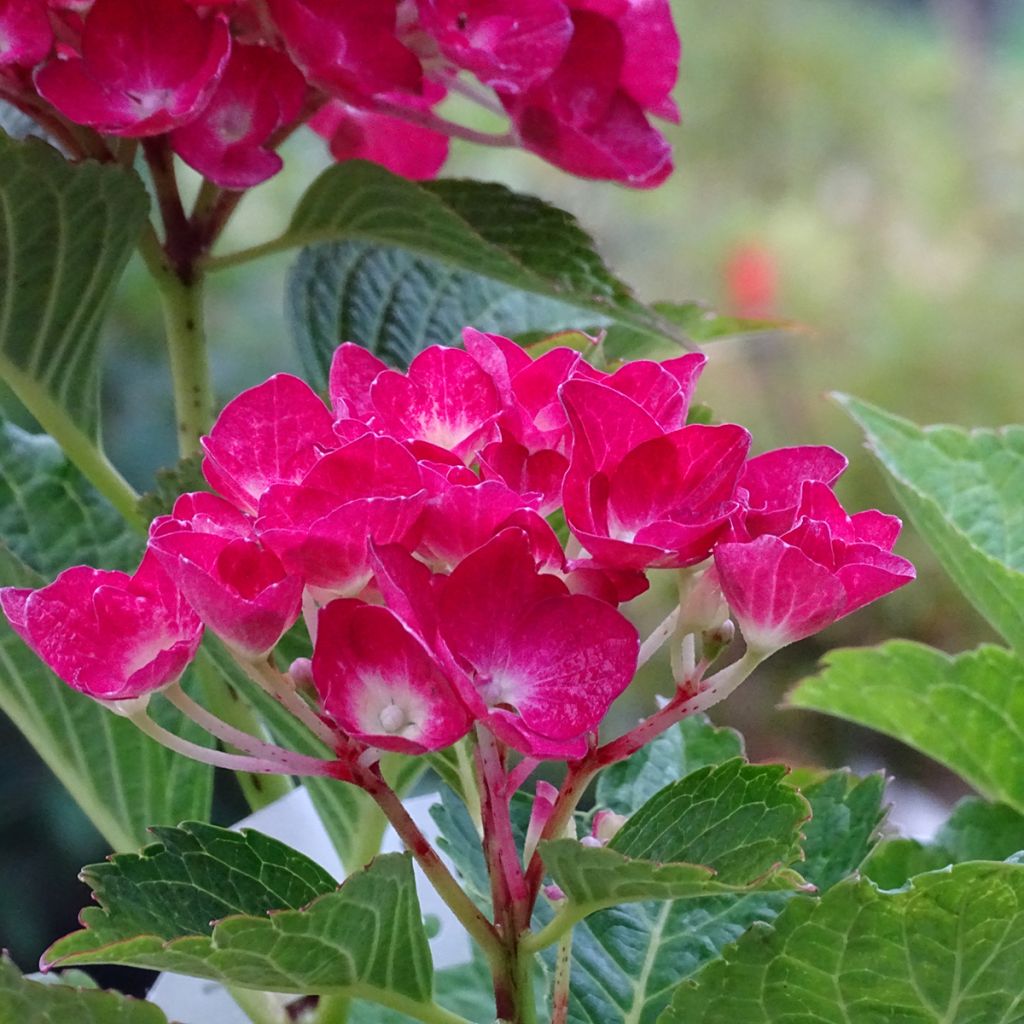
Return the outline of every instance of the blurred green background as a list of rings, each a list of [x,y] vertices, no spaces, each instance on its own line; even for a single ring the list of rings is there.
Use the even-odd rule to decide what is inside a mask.
[[[661,190],[646,193],[571,179],[527,154],[457,144],[445,173],[497,180],[544,197],[576,213],[615,270],[648,299],[697,299],[734,313],[726,269],[739,253],[754,245],[772,265],[777,284],[771,312],[799,324],[799,330],[754,342],[716,343],[699,395],[721,419],[735,419],[752,429],[758,449],[808,442],[835,444],[852,457],[839,494],[850,506],[896,507],[851,425],[825,396],[845,390],[921,422],[951,421],[987,427],[1018,420],[1024,375],[1024,14],[1013,0],[935,0],[915,3],[877,0],[676,0],[684,57],[678,93],[684,122],[669,132],[677,148],[677,172]],[[774,709],[783,692],[832,645],[874,643],[899,634],[955,651],[991,637],[912,533],[900,545],[919,567],[921,581],[771,661],[716,717],[745,730],[752,758],[887,768],[945,801],[960,793],[951,777],[885,740],[822,719]],[[102,842],[6,720],[0,723],[0,940],[28,970],[51,938],[70,929],[87,892],[73,880],[80,865],[107,853]],[[111,456],[139,488],[148,487],[155,469],[174,462],[173,421],[158,309],[142,267],[131,266],[108,328],[105,437]],[[283,282],[288,256],[214,277],[207,296],[217,394],[223,399],[281,369],[300,370],[283,317]],[[305,133],[288,144],[286,172],[247,198],[223,245],[226,250],[263,240],[284,225],[298,195],[327,160],[320,141]],[[243,813],[227,790],[217,811],[224,822]]]

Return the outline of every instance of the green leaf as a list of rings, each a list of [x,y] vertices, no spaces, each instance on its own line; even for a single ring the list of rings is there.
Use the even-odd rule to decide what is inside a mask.
[[[148,825],[206,817],[210,809],[213,769],[172,753],[139,732],[136,727],[58,680],[35,656],[0,615],[0,708],[16,725],[115,850],[134,850],[148,841]],[[0,422],[0,585],[38,587],[71,561],[129,568],[136,562],[142,542],[67,462],[53,441]],[[170,707],[159,709],[161,723],[198,742],[203,736]]]
[[[56,942],[43,956],[49,966],[112,963],[174,971],[241,987],[296,994],[343,994],[372,999],[382,991],[420,1006],[431,1001],[432,963],[415,890],[411,858],[405,854],[382,855],[335,890],[320,896],[301,909],[275,909],[275,913],[252,912],[275,898],[279,902],[313,891],[321,882],[307,859],[289,850],[289,859],[273,866],[274,889],[259,889],[250,866],[242,869],[206,856],[199,861],[203,874],[190,883],[175,886],[176,898],[190,906],[178,935],[171,937],[167,926],[158,924],[148,932],[136,914],[140,899],[136,886],[110,887],[115,876],[139,865],[135,861],[102,876],[101,908],[86,908],[80,917],[86,928]],[[248,909],[196,930],[210,900],[240,904]],[[127,907],[106,903],[107,897],[127,900]],[[299,876],[289,881],[287,876],[292,868]]]
[[[824,1024],[870,1024],[894,1020],[910,1024],[1018,1024],[1024,1017],[1021,983],[1021,949],[1024,944],[1024,865],[973,862],[942,872],[918,876],[905,891],[881,892],[870,881],[848,881],[834,887],[820,899],[801,897],[792,900],[771,925],[756,925],[717,961],[677,989],[669,1009],[660,1018],[661,1024],[777,1024],[784,1021]]]
[[[660,862],[685,862],[713,867],[718,882],[747,884],[777,865],[791,863],[800,857],[800,825],[809,818],[810,809],[806,800],[783,782],[787,769],[781,765],[750,765],[738,757],[718,765],[707,765],[659,791],[628,820],[608,846],[622,856]]]
[[[0,540],[27,565],[48,579],[71,564],[81,563],[126,570],[133,569],[142,550],[142,539],[129,530],[125,522],[68,461],[56,443],[46,435],[29,433],[0,419]],[[0,585],[8,581],[0,577]]]
[[[541,843],[540,850],[547,870],[567,897],[566,917],[580,919],[596,911],[627,901],[670,900],[716,895],[756,887],[793,890],[804,882],[795,872],[776,870],[799,859],[800,826],[810,815],[806,799],[782,781],[786,768],[779,765],[750,765],[736,758],[716,766],[707,766],[662,789],[628,820],[606,848],[585,847],[571,838]]]
[[[65,984],[47,984],[23,978],[12,962],[5,957],[0,957],[0,1024],[105,1024],[167,1024],[167,1019],[159,1008],[153,1004],[125,997],[117,993],[99,991],[95,987],[75,988]]]
[[[336,888],[335,880],[313,861],[276,840],[249,829],[237,832],[198,822],[187,822],[176,828],[152,828],[157,841],[138,854],[118,854],[105,862],[84,867],[80,877],[92,889],[103,910],[86,910],[90,946],[136,934],[152,934],[168,940],[185,935],[209,935],[211,921],[233,914],[260,915],[272,910],[298,909]]]
[[[841,403],[866,432],[868,445],[883,467],[894,490],[914,524],[970,601],[1019,652],[1024,653],[1024,505],[1019,498],[1024,491],[1024,427],[1012,426],[997,431],[981,430],[966,431],[946,426],[922,428],[859,400],[840,396]]]
[[[864,873],[882,888],[891,889],[901,887],[914,875],[956,864],[974,860],[1004,860],[1024,849],[1024,815],[1003,804],[992,804],[974,797],[966,797],[958,803],[950,817],[930,844],[908,839],[893,839],[881,844],[865,864]]]
[[[604,769],[597,778],[595,800],[597,806],[627,815],[631,814],[662,788],[705,766],[717,764],[743,754],[743,738],[733,729],[713,726],[705,714],[697,714],[687,718],[626,759]]]
[[[461,180],[410,182],[374,164],[351,160],[328,169],[313,183],[299,203],[287,232],[261,252],[344,240],[351,246],[321,255],[321,261],[342,260],[342,267],[331,267],[321,286],[312,255],[297,272],[291,306],[299,322],[310,324],[309,353],[342,340],[338,332],[357,322],[369,333],[355,340],[405,353],[424,343],[423,332],[429,329],[451,330],[456,321],[474,309],[484,312],[497,302],[507,314],[532,318],[525,301],[554,312],[564,304],[579,309],[577,328],[619,322],[644,335],[655,335],[678,345],[686,341],[685,331],[641,302],[611,273],[594,249],[592,241],[570,215],[533,197],[519,195],[498,184]],[[414,302],[414,315],[405,321],[387,295],[389,285]],[[433,313],[432,308],[454,301],[458,307]],[[456,342],[451,334],[424,340]],[[511,290],[527,295],[526,300],[509,296]],[[227,255],[219,263],[228,266],[235,260]],[[339,288],[347,288],[348,297],[339,297]],[[543,328],[560,326],[543,321]],[[472,294],[459,295],[460,286]],[[488,313],[497,319],[501,309]]]
[[[1024,813],[1024,663],[1014,653],[990,645],[953,657],[918,643],[894,641],[876,648],[837,650],[827,656],[821,674],[803,681],[788,697],[788,706],[833,714],[887,734],[914,747],[958,773],[989,800],[1005,803]]]
[[[56,150],[35,138],[17,142],[0,132],[0,376],[42,422],[47,408],[61,410],[87,435],[98,431],[98,333],[115,286],[138,240],[149,209],[149,198],[137,174],[117,164],[69,163]]]
[[[878,839],[880,826],[886,814],[882,804],[885,786],[884,774],[879,772],[860,779],[844,769],[828,774],[817,782],[801,787],[801,792],[811,805],[813,817],[804,825],[803,862],[800,873],[820,891],[828,889],[860,868]]]
[[[569,1016],[570,1024],[652,1024],[668,1003],[673,987],[719,955],[721,949],[738,938],[752,923],[772,920],[792,894],[757,890],[749,893],[664,902],[645,902],[613,907],[590,916],[574,928]]]
[[[652,1024],[670,1000],[671,990],[683,979],[695,973],[756,922],[771,922],[794,893],[757,890],[751,892],[658,903],[649,902],[613,907],[590,916],[575,927],[569,1017],[572,1024]],[[834,772],[801,790],[812,806],[812,819],[803,825],[805,862],[799,866],[802,875],[822,888],[839,875],[855,870],[866,854],[880,816],[881,776],[857,780],[846,772]],[[728,732],[703,725],[696,735],[724,739]]]
[[[559,300],[518,288],[479,273],[393,246],[378,246],[360,240],[310,246],[302,251],[290,271],[287,283],[287,303],[289,319],[307,375],[322,387],[326,385],[331,358],[339,343],[354,339],[391,365],[405,366],[430,343],[459,344],[464,326],[515,336],[536,330],[545,332],[592,322],[595,316]]]
[[[652,305],[654,310],[684,333],[690,340],[699,344],[726,339],[753,339],[795,330],[797,325],[789,321],[744,319],[719,314],[702,303],[690,301],[682,303],[657,302]],[[673,354],[671,346],[666,344],[664,337],[660,338],[620,323],[610,326],[604,347],[609,360],[648,358],[664,358]]]

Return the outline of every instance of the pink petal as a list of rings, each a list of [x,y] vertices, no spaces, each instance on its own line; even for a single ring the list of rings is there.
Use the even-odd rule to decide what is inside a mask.
[[[655,420],[635,402],[619,392],[598,383],[577,378],[562,384],[559,392],[573,430],[573,466],[585,467],[590,472],[607,469],[618,464],[627,453],[643,442],[661,436],[662,432]]]
[[[509,439],[486,446],[480,453],[481,470],[486,478],[500,480],[527,500],[534,501],[539,497],[538,512],[547,516],[561,505],[561,488],[569,463],[565,456],[553,450],[545,450],[529,453],[526,448]]]
[[[842,615],[847,601],[846,590],[837,576],[795,548],[777,537],[763,536],[752,542],[719,544],[714,551],[715,564],[724,595],[749,647],[767,653],[819,631]]]
[[[15,65],[26,68],[34,67],[47,57],[53,44],[53,35],[47,14],[46,4],[40,0],[0,0],[0,66]]]
[[[428,180],[437,176],[449,156],[450,139],[447,135],[400,117],[347,104],[339,100],[322,107],[310,121],[310,127],[327,140],[332,157],[339,162],[357,159],[370,161],[410,180]]]
[[[247,390],[228,403],[202,444],[206,457],[203,464],[204,475],[213,487],[246,511],[254,512],[263,493],[273,484],[298,482],[320,457],[323,451],[336,447],[332,417],[322,402],[305,382],[286,374],[278,374],[259,386]]]
[[[171,140],[175,152],[202,174],[224,188],[244,189],[260,183],[280,169],[282,161],[278,155],[262,148],[274,132],[292,122],[299,113],[306,90],[305,79],[285,55],[264,46],[236,45],[219,84],[210,101],[200,116],[172,133]]]
[[[551,74],[564,56],[572,34],[572,24],[567,6],[559,0],[441,0],[419,0],[418,9],[423,28],[433,36],[444,55],[457,66],[471,72],[483,83],[494,88],[518,92]]]
[[[347,341],[339,346],[332,359],[329,376],[329,391],[335,414],[339,418],[348,417],[368,422],[375,412],[369,395],[373,380],[389,367],[364,347]]]
[[[577,760],[585,756],[589,747],[587,736],[580,736],[565,740],[554,740],[537,734],[528,729],[518,715],[500,708],[491,711],[484,720],[487,727],[498,739],[527,756],[539,759],[550,759],[562,761]]]
[[[688,409],[696,383],[706,363],[706,357],[698,353],[689,353],[681,357],[661,363],[645,360],[629,361],[613,374],[603,380],[603,384],[628,396],[649,413],[663,430],[672,431],[685,426]]]
[[[563,596],[568,592],[565,584],[553,576],[537,572],[529,538],[523,530],[507,528],[467,557],[440,586],[438,610],[441,633],[453,653],[484,676],[499,669],[507,662],[510,629],[536,604],[549,598]]]
[[[854,544],[842,551],[843,562],[835,573],[846,590],[847,599],[843,614],[848,614],[914,580],[916,576],[915,567],[907,560],[869,544]]]
[[[463,332],[463,340],[465,348],[483,370],[490,375],[503,401],[507,402],[511,400],[511,381],[514,376],[532,364],[533,361],[523,348],[504,336],[482,332],[468,326]]]
[[[428,650],[389,610],[343,599],[329,604],[319,612],[318,637],[313,656],[313,678],[326,713],[346,732],[379,748],[404,753],[417,753],[444,748],[461,739],[470,730],[471,718]]]
[[[514,633],[508,639],[508,655],[500,675],[489,684],[501,690],[505,698],[497,703],[509,703],[518,710],[526,727],[540,735],[555,740],[568,740],[596,728],[612,703],[630,683],[636,670],[639,637],[634,627],[614,608],[596,599],[579,595],[552,598],[534,605],[516,624]]]
[[[432,346],[419,354],[409,366],[408,376],[389,370],[376,377],[371,390],[372,401],[384,428],[398,438],[424,441],[450,451],[467,461],[496,435],[495,421],[501,409],[497,392],[490,378],[469,354],[460,349]]]

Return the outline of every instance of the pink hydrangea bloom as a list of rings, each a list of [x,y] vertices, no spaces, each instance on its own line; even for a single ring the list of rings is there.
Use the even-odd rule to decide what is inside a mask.
[[[310,81],[327,89],[340,98],[354,100],[379,94],[400,91],[419,94],[424,86],[419,58],[397,38],[397,5],[376,0],[290,0],[268,0],[268,7],[292,57]]]
[[[189,122],[202,111],[220,80],[231,50],[231,36],[222,16],[207,16],[182,0],[97,0],[86,16],[79,55],[50,61],[36,72],[35,81],[39,94],[74,122],[91,126],[107,134],[133,136],[159,135]]]
[[[612,606],[591,597],[571,593],[560,579],[537,571],[529,539],[522,530],[509,528],[467,557],[437,588],[438,635],[464,673],[463,697],[502,739],[532,756],[561,756],[585,746],[585,736],[598,725],[613,700],[628,686],[636,669],[638,638],[635,628]]]
[[[567,52],[553,74],[522,94],[501,93],[502,101],[517,127],[524,146],[558,166],[580,176],[622,181],[636,187],[655,187],[672,172],[671,149],[662,135],[651,124],[646,114],[674,119],[677,113],[669,95],[679,60],[679,45],[666,0],[572,0],[573,35]]]
[[[330,603],[319,612],[317,639],[312,662],[313,678],[325,713],[346,733],[381,749],[411,754],[444,748],[461,739],[473,724],[471,716],[434,657],[422,641],[388,609],[341,598]]]
[[[36,653],[68,685],[98,700],[111,701],[139,698],[177,680],[191,661],[201,640],[203,624],[159,566],[154,555],[147,553],[134,575],[79,566],[63,571],[52,584],[39,589],[0,588],[0,605],[14,629]]]
[[[257,541],[253,521],[223,499],[208,493],[183,494],[176,502],[171,515],[159,517],[151,524],[149,546],[165,571],[205,623],[224,640],[250,658],[269,652],[297,619],[301,610],[303,579],[287,573],[278,558]]]
[[[11,65],[27,68],[34,67],[48,56],[53,44],[53,35],[47,14],[46,4],[41,0],[0,0],[0,67]]]
[[[573,426],[575,439],[571,466],[562,489],[567,524],[591,556],[600,564],[625,569],[684,567],[704,561],[736,510],[735,489],[751,441],[748,432],[735,425],[710,426],[692,425],[665,432],[648,412],[630,398],[604,384],[577,378],[563,385],[561,392]]]
[[[334,432],[332,415],[307,383],[287,374],[277,374],[262,384],[243,392],[225,406],[210,432],[201,442],[204,452],[203,472],[210,485],[246,512],[256,512],[260,497],[275,483],[295,483],[302,479],[325,452],[337,447],[338,440]]]
[[[457,67],[472,72],[483,84],[508,93],[519,93],[552,73],[565,55],[573,30],[569,9],[562,0],[417,0],[421,26],[436,40],[442,54]]]
[[[461,349],[432,346],[414,358],[405,374],[390,370],[382,372],[372,383],[370,395],[380,427],[396,437],[410,441],[418,441],[450,452],[468,462],[491,440],[497,436],[497,421],[501,408],[497,392],[488,376],[470,355]]]
[[[891,552],[901,526],[898,518],[872,510],[848,516],[827,484],[812,481],[804,484],[795,525],[780,536],[765,534],[751,541],[719,543],[714,552],[715,569],[722,591],[749,647],[766,654],[812,634],[857,609],[911,581],[916,574],[911,563]]]
[[[310,121],[310,127],[327,140],[331,154],[339,162],[355,159],[367,160],[381,165],[394,173],[412,180],[426,180],[435,178],[447,159],[451,142],[448,136],[430,128],[396,116],[335,100],[322,107]],[[421,105],[407,102],[396,104],[419,110]]]
[[[414,456],[397,440],[368,433],[321,458],[297,483],[279,483],[270,487],[260,500],[257,530],[260,539],[280,557],[285,567],[325,595],[356,596],[371,579],[370,544],[400,543],[412,539],[427,497],[421,469]]]
[[[171,146],[188,164],[221,187],[232,189],[245,189],[261,183],[278,172],[283,165],[282,157],[263,147],[273,134],[293,121],[299,115],[306,89],[305,78],[285,55],[268,47],[236,44],[220,81],[209,103],[200,115],[171,134]]]

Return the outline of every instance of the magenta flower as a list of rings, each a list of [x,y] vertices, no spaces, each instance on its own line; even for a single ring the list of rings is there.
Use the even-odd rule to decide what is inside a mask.
[[[273,134],[295,120],[301,109],[306,90],[305,78],[285,55],[268,47],[236,44],[221,79],[208,104],[199,116],[171,134],[172,147],[189,165],[220,186],[229,189],[245,189],[261,183],[278,172],[283,165],[282,157],[264,147]]]
[[[769,451],[748,460],[739,478],[738,495],[741,505],[733,522],[733,539],[748,540],[763,534],[781,535],[795,525],[805,482],[819,482],[831,487],[843,472],[848,464],[844,455],[829,446],[802,446]]]
[[[730,610],[742,630],[748,647],[765,655],[816,632],[857,609],[911,581],[916,576],[913,564],[891,552],[901,526],[899,519],[871,510],[848,516],[829,487],[818,481],[804,484],[795,526],[780,536],[764,535],[748,542],[728,542],[717,545],[714,555],[717,577]]]
[[[171,515],[159,517],[151,524],[149,546],[166,572],[207,626],[246,656],[253,657],[269,652],[299,617],[304,583],[300,577],[287,574],[278,558],[257,540],[252,520],[223,499],[208,493],[183,494],[176,502]]]
[[[424,642],[406,627],[391,610],[341,598],[331,602],[319,611],[317,637],[312,664],[313,678],[325,713],[346,733],[381,749],[413,754],[444,748],[461,739],[471,727],[472,718]]]
[[[698,353],[689,353],[660,363],[650,360],[635,360],[626,363],[613,373],[606,375],[587,367],[587,372],[580,374],[628,397],[648,413],[663,431],[673,431],[685,426],[690,405],[697,382],[706,364],[706,357]]]
[[[466,351],[442,346],[430,346],[414,358],[406,374],[391,370],[382,371],[373,381],[370,391],[376,427],[403,441],[418,442],[451,453],[469,464],[486,444],[498,436],[497,420],[502,410],[499,395],[489,376]]]
[[[298,483],[281,483],[271,486],[260,500],[257,533],[264,544],[278,555],[287,570],[302,577],[308,585],[333,596],[356,596],[371,579],[370,544],[404,543],[410,539],[428,495],[419,464],[405,447],[393,439],[368,433],[321,458]]]
[[[502,101],[518,129],[523,145],[558,166],[580,176],[618,180],[637,187],[653,187],[662,182],[672,170],[671,150],[663,136],[650,124],[647,113],[675,120],[678,114],[670,96],[679,62],[679,45],[666,0],[572,0],[573,35],[566,54],[552,75],[522,94],[501,93]]]
[[[434,38],[442,54],[457,67],[472,72],[483,84],[515,95],[552,73],[565,55],[573,30],[568,5],[560,0],[417,0],[421,26]]]
[[[195,654],[202,636],[202,623],[149,552],[133,575],[78,566],[63,571],[53,583],[39,589],[0,588],[0,605],[15,631],[60,678],[73,688],[99,700],[114,701],[141,697],[177,680]]]
[[[9,65],[25,68],[34,67],[48,56],[53,44],[53,35],[47,13],[46,3],[41,0],[0,0],[0,68]]]
[[[376,0],[292,0],[268,0],[269,11],[293,59],[310,81],[322,86],[343,99],[354,99],[398,91],[420,94],[422,88],[422,70],[419,58],[397,38],[397,5]]]
[[[332,156],[339,162],[356,159],[368,160],[411,180],[430,180],[438,174],[448,157],[450,142],[449,136],[389,113],[383,113],[335,100],[322,107],[310,120],[310,127],[326,139]],[[430,109],[427,104],[407,102],[396,104],[412,109]]]
[[[561,394],[573,426],[575,439],[571,465],[562,490],[565,513],[569,527],[598,565],[626,569],[686,567],[704,561],[738,507],[735,498],[736,485],[751,440],[742,427],[691,425],[665,433],[650,414],[623,393],[593,381],[574,379],[562,386]]]
[[[599,599],[570,593],[564,581],[537,570],[529,538],[522,530],[508,528],[468,557],[436,589],[438,637],[464,674],[463,698],[500,738],[531,756],[566,756],[585,748],[586,735],[597,727],[614,699],[629,685],[636,668],[639,641],[635,628],[613,607]]]
[[[206,455],[203,464],[203,472],[210,485],[244,511],[255,512],[262,494],[275,483],[298,483],[326,451],[337,447],[338,441],[333,429],[333,418],[323,403],[305,382],[287,374],[277,374],[262,384],[243,392],[225,406],[210,432],[201,442]]]
[[[86,15],[81,44],[81,55],[51,61],[36,71],[35,82],[40,95],[75,123],[91,126],[109,135],[148,136],[164,133],[193,120],[207,104],[226,66],[232,42],[224,16],[207,17],[183,0],[97,0]]]

